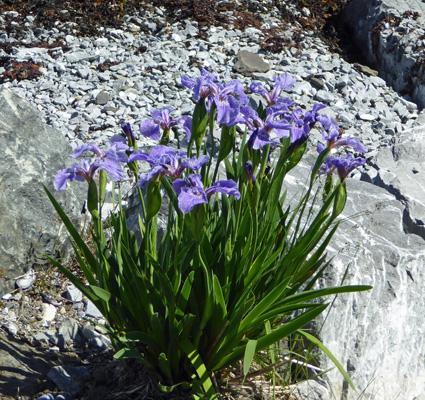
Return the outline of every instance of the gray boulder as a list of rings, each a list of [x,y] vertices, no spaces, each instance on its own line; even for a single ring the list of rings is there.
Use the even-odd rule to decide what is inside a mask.
[[[0,89],[0,171],[0,296],[14,288],[14,279],[22,274],[28,269],[46,264],[47,259],[42,254],[47,254],[57,257],[61,256],[64,261],[69,259],[71,249],[67,241],[67,233],[43,189],[42,184],[46,185],[59,201],[74,222],[82,221],[80,212],[86,195],[87,185],[75,183],[66,192],[58,193],[54,191],[52,183],[57,171],[70,165],[65,161],[73,150],[61,134],[45,124],[36,109],[24,99],[7,89]]]
[[[340,284],[348,266],[348,273],[344,284],[368,284],[374,286],[372,291],[338,296],[326,319],[320,332],[320,337],[349,373],[358,392],[352,390],[337,370],[330,371],[326,376],[335,398],[356,399],[363,392],[363,399],[413,398],[420,399],[425,391],[424,371],[425,349],[423,341],[424,320],[423,299],[425,271],[423,267],[425,260],[425,241],[418,235],[404,232],[403,222],[406,206],[388,191],[370,183],[352,180],[348,185],[348,203],[343,215],[346,219],[337,232],[331,244],[330,255],[335,257],[323,283],[327,286]],[[321,367],[325,369],[332,367],[332,362],[323,357]]]
[[[266,62],[264,60],[261,56],[255,53],[250,52],[246,50],[240,50],[237,55],[234,67],[234,70],[237,72],[248,76],[255,72],[264,73],[270,70],[270,65]]]
[[[425,125],[403,132],[390,147],[381,149],[366,170],[347,180],[348,201],[341,218],[342,222],[328,248],[328,256],[334,258],[319,285],[326,287],[340,285],[346,273],[344,284],[353,285],[372,285],[373,289],[366,292],[339,295],[328,309],[318,321],[319,337],[347,370],[357,390],[353,390],[327,357],[321,357],[319,366],[324,370],[335,368],[324,376],[328,384],[330,399],[358,400],[360,393],[363,400],[399,398],[425,400],[425,344],[423,337],[425,327],[423,295],[425,291],[425,209],[424,205],[425,193],[424,185],[425,165]],[[311,151],[300,165],[291,172],[287,180],[290,194],[297,194],[304,185],[315,156]]]
[[[348,372],[358,391],[353,391],[336,369],[326,375],[334,399],[357,400],[360,392],[364,400],[401,398],[406,399],[425,399],[425,344],[422,337],[425,327],[423,294],[425,290],[425,233],[423,219],[425,214],[423,181],[425,149],[424,145],[425,127],[419,127],[403,134],[391,148],[381,149],[371,167],[362,176],[362,181],[352,179],[347,182],[348,202],[342,216],[344,220],[330,244],[329,255],[335,257],[321,284],[328,286],[340,284],[347,269],[345,284],[364,284],[374,286],[372,291],[338,296],[328,314],[320,331],[320,337]],[[332,368],[332,362],[324,356],[320,365],[323,369]]]
[[[379,75],[387,81],[395,90],[410,95],[421,107],[425,106],[425,73],[423,60],[424,54],[423,38],[425,33],[424,25],[425,21],[425,4],[419,1],[401,0],[352,0],[345,9],[343,21],[345,26],[349,29],[355,41],[369,62],[379,71]]]

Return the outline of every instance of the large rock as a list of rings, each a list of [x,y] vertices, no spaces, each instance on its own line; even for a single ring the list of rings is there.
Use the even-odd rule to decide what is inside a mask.
[[[326,287],[340,285],[346,273],[344,284],[369,285],[374,286],[371,291],[339,295],[333,304],[318,321],[319,336],[348,372],[358,392],[353,391],[336,368],[325,375],[329,386],[330,399],[358,400],[360,393],[363,400],[384,399],[425,399],[425,342],[422,337],[425,330],[425,303],[423,299],[425,291],[425,187],[425,125],[403,132],[392,146],[381,149],[362,174],[347,180],[348,202],[341,217],[342,221],[328,249],[328,255],[333,258],[320,284]],[[315,155],[311,152],[302,163],[290,173],[289,193],[297,193],[304,184]],[[327,357],[320,357],[320,367],[326,369],[335,367]]]
[[[46,185],[50,191],[54,191],[52,183],[57,171],[70,164],[65,162],[72,150],[63,135],[43,123],[38,111],[25,100],[9,90],[0,89],[0,255],[0,296],[14,288],[14,278],[24,273],[27,269],[45,264],[46,260],[43,254],[48,254],[56,257],[60,256],[66,261],[69,257],[70,246],[66,244],[67,233],[43,189],[42,184]],[[81,221],[81,209],[86,193],[86,185],[77,183],[65,192],[55,194],[69,216],[75,221]]]
[[[362,392],[362,399],[425,399],[425,344],[423,338],[425,327],[423,294],[425,290],[425,233],[423,220],[425,213],[424,201],[425,195],[423,184],[425,172],[425,127],[419,127],[403,134],[391,148],[382,149],[370,169],[362,177],[365,181],[351,180],[347,181],[348,193],[348,202],[343,214],[344,220],[331,243],[329,253],[334,259],[322,283],[327,286],[340,284],[347,269],[345,284],[365,284],[373,286],[372,291],[338,296],[327,317],[320,332],[321,339],[348,371],[358,391],[354,392],[347,384],[336,369],[326,375],[335,399],[355,400]],[[323,357],[321,368],[332,368],[332,362]]]
[[[425,106],[425,88],[424,49],[423,40],[425,32],[425,4],[419,1],[403,0],[352,0],[348,5],[344,13],[343,22],[368,61],[394,89],[405,94],[409,94],[421,107]]]

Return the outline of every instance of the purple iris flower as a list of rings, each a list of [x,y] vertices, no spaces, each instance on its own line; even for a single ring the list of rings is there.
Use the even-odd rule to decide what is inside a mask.
[[[66,169],[59,170],[54,180],[53,187],[58,191],[62,191],[67,189],[67,180],[71,181],[75,180],[80,181],[90,181],[93,177],[95,172],[98,168],[98,165],[95,163],[91,164],[86,160],[81,160],[81,165],[76,162],[70,167]]]
[[[211,93],[211,87],[210,85],[217,81],[217,76],[208,72],[208,71],[203,68],[201,70],[201,76],[194,80],[190,79],[188,76],[184,75],[181,76],[181,83],[189,89],[193,90],[193,97],[195,101],[199,101],[201,98],[206,99]]]
[[[306,112],[305,115],[304,119],[306,123],[310,124],[310,126],[313,126],[316,122],[320,116],[317,112],[323,109],[327,107],[326,106],[322,104],[315,104],[314,106],[313,104],[313,109]]]
[[[274,76],[275,86],[272,92],[268,92],[260,82],[256,81],[252,82],[250,86],[251,92],[259,94],[264,97],[269,107],[277,103],[275,102],[280,96],[283,90],[290,89],[294,85],[295,81],[290,75],[285,73],[279,76]]]
[[[275,116],[279,116],[279,112],[277,115],[272,113],[267,110],[267,115],[265,121],[260,118],[257,112],[250,107],[241,107],[239,116],[235,120],[233,124],[239,123],[243,123],[248,126],[249,131],[252,131],[251,136],[254,130],[258,128],[260,130],[256,134],[259,139],[264,138],[265,140],[269,139],[271,133],[274,133],[277,138],[288,137],[290,134],[291,126],[285,119],[279,120],[274,120]],[[252,140],[256,140],[253,137]]]
[[[239,114],[240,108],[240,104],[244,105],[248,104],[248,99],[244,92],[244,86],[237,80],[231,81],[228,85],[224,85],[217,82],[217,76],[209,73],[209,72],[202,68],[200,77],[195,80],[190,79],[184,74],[181,79],[182,84],[188,88],[193,90],[193,97],[195,101],[207,100],[207,109],[209,110],[214,102],[217,110],[216,118],[218,122],[225,125],[230,126]],[[238,100],[234,97],[236,96]]]
[[[209,161],[209,157],[205,155],[198,159],[194,158],[187,158],[185,151],[181,150],[176,151],[174,148],[162,145],[158,145],[149,154],[139,150],[130,155],[128,161],[128,163],[139,160],[148,162],[152,167],[150,171],[141,174],[137,186],[141,186],[146,182],[151,180],[159,174],[165,174],[169,176],[173,179],[177,179],[187,167],[194,171],[199,170],[203,165]]]
[[[322,138],[327,142],[326,146],[320,143],[318,145],[317,149],[319,153],[326,149],[326,148],[330,149],[335,148],[342,146],[349,146],[358,152],[363,154],[367,151],[364,146],[359,139],[351,136],[338,138],[339,134],[339,126],[337,121],[327,115],[318,115],[315,120],[319,121],[325,129],[322,128]]]
[[[167,136],[171,128],[175,126],[183,126],[187,134],[185,126],[187,126],[187,119],[190,117],[182,117],[175,119],[171,119],[170,114],[174,111],[166,107],[163,107],[161,111],[151,109],[151,115],[153,118],[145,120],[141,124],[140,128],[140,132],[143,136],[148,137],[154,140],[160,140],[160,128],[164,132],[164,136]]]
[[[116,160],[120,162],[127,162],[127,156],[124,152],[132,149],[126,144],[126,140],[122,137],[118,135],[115,135],[109,140],[110,144],[110,148],[105,152],[93,142],[88,144],[84,144],[74,149],[74,153],[68,157],[73,158],[77,158],[81,157],[84,153],[89,152],[93,152],[101,161]]]
[[[326,159],[320,170],[329,174],[336,170],[341,181],[344,181],[347,176],[355,169],[365,164],[366,160],[362,157],[358,157],[354,158],[351,154],[347,154],[347,155],[339,157],[330,156],[326,158]]]
[[[198,174],[191,174],[182,179],[178,179],[173,182],[173,188],[178,197],[178,205],[183,214],[186,214],[192,210],[198,204],[208,204],[208,198],[213,194],[218,192],[235,196],[238,200],[240,197],[240,193],[237,188],[237,183],[231,180],[216,181],[211,187],[204,190],[201,176]]]
[[[259,150],[260,149],[264,146],[269,144],[272,145],[276,146],[280,146],[281,144],[278,140],[274,140],[270,139],[270,136],[268,132],[259,128],[256,128],[251,134],[247,142],[247,146],[255,150]]]
[[[93,143],[83,145],[76,148],[70,158],[77,158],[89,151],[94,153],[97,157],[95,161],[90,164],[86,159],[81,160],[81,164],[74,163],[71,167],[58,171],[54,181],[54,188],[59,191],[66,190],[67,186],[67,180],[71,181],[75,180],[80,181],[90,181],[97,170],[104,170],[109,173],[113,180],[117,181],[124,178],[120,162],[127,162],[128,158],[124,151],[129,149],[124,138],[115,135],[110,141],[112,146],[105,152]]]
[[[221,124],[230,125],[239,114],[240,110],[240,104],[245,105],[248,103],[248,99],[244,92],[244,89],[242,85],[238,80],[234,80],[226,86],[216,85],[212,92],[212,97],[217,109],[217,121]],[[239,97],[239,102],[233,97],[235,94]]]
[[[296,102],[289,98],[286,98],[281,97],[277,98],[274,105],[272,106],[267,107],[267,112],[271,112],[275,115],[282,115],[289,114],[290,112],[290,108],[296,104]]]
[[[297,142],[301,139],[304,143],[307,139],[310,131],[310,126],[305,120],[302,109],[298,108],[292,112],[290,117],[292,122],[291,123],[291,143]]]
[[[317,115],[316,120],[320,122],[324,128],[323,130],[322,128],[322,136],[323,140],[330,141],[334,140],[338,137],[339,133],[339,126],[336,120],[329,116],[320,114],[321,115]]]
[[[128,143],[130,146],[134,146],[135,142],[135,137],[130,124],[131,123],[127,123],[123,120],[121,120],[120,123],[122,129],[127,139]]]

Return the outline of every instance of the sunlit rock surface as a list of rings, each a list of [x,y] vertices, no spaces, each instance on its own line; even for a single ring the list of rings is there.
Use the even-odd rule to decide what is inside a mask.
[[[418,127],[402,134],[393,146],[381,149],[366,171],[354,178],[347,180],[348,202],[341,217],[342,222],[330,245],[329,256],[334,258],[320,285],[327,286],[340,285],[346,273],[344,284],[357,284],[374,286],[371,291],[338,296],[328,314],[324,314],[325,323],[319,323],[321,339],[349,373],[358,391],[356,392],[350,388],[336,368],[326,375],[332,399],[356,400],[363,391],[362,399],[425,399],[425,393],[425,311],[424,307],[425,279],[425,233],[423,219],[425,215],[424,199],[425,163],[425,127]],[[310,167],[306,164],[292,173],[288,181],[292,191],[303,186],[306,173]],[[323,356],[321,367],[325,369],[333,367],[332,361]]]
[[[423,61],[424,57],[425,11],[425,3],[418,0],[352,0],[348,5],[344,13],[344,26],[348,27],[357,45],[371,65],[379,71],[379,76],[386,80],[395,90],[410,95],[420,106],[425,107],[425,71]]]
[[[43,257],[44,253],[57,257],[69,258],[70,246],[64,246],[67,236],[66,232],[42,187],[43,183],[53,192],[53,180],[58,170],[70,165],[67,159],[72,150],[64,137],[55,130],[43,122],[39,113],[31,104],[10,90],[0,88],[0,258],[0,296],[15,288],[15,278],[22,275],[26,270],[45,264],[47,260]],[[64,193],[54,193],[70,217],[75,221],[81,221],[81,208],[86,195],[86,186],[77,184]]]

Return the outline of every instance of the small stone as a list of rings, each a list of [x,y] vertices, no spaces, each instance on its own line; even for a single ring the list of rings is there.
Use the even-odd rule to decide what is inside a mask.
[[[386,86],[386,81],[383,79],[377,76],[371,76],[370,79],[374,86],[377,87],[381,87]]]
[[[102,318],[103,316],[96,306],[89,300],[88,300],[86,304],[85,312],[87,316],[89,316],[95,318]]]
[[[26,289],[30,287],[34,283],[35,279],[35,273],[33,269],[31,267],[26,274],[18,279],[15,282],[18,287],[22,289]]]
[[[325,83],[322,79],[312,76],[314,77],[310,77],[309,80],[312,86],[316,87],[318,89],[323,89],[325,85]]]
[[[108,93],[104,91],[101,91],[96,97],[96,103],[99,105],[103,105],[107,104],[110,99],[110,97]]]
[[[19,292],[17,293],[13,296],[13,300],[16,301],[20,301],[22,298],[23,297],[22,293]]]
[[[83,327],[81,331],[84,337],[89,340],[94,339],[94,338],[99,336],[99,333],[98,333],[94,330],[87,327]]]
[[[75,303],[77,302],[81,302],[83,297],[82,296],[82,292],[76,287],[72,284],[67,286],[66,295],[67,295],[67,299]]]
[[[335,97],[330,93],[324,90],[319,90],[316,94],[315,98],[317,99],[315,100],[325,103],[330,103],[334,101],[335,99]]]
[[[19,329],[17,325],[12,322],[8,322],[5,327],[10,334],[14,336],[17,335]]]
[[[181,36],[175,33],[174,32],[171,36],[171,39],[175,41],[176,42],[181,42],[182,40]]]
[[[40,397],[37,398],[37,400],[55,400],[55,395],[52,393],[47,393],[49,394],[45,394]]]
[[[104,47],[108,45],[109,44],[109,40],[106,38],[97,38],[95,41],[95,46],[100,47]]]
[[[88,79],[91,73],[90,69],[86,68],[82,68],[77,70],[77,75],[83,79]]]
[[[56,366],[50,369],[47,375],[50,380],[52,380],[59,389],[65,391],[75,394],[79,392],[83,389],[85,384],[89,381],[91,377],[87,367]]]
[[[67,392],[63,392],[63,393],[57,396],[55,400],[71,400],[75,398],[71,393]]]
[[[335,87],[338,88],[342,88],[346,86],[350,83],[350,79],[349,76],[345,75],[343,76],[341,76],[341,77],[336,83]]]
[[[10,293],[8,293],[2,296],[2,300],[8,300],[12,298],[12,294]]]
[[[100,337],[96,337],[89,341],[91,345],[100,349],[106,349],[107,346],[106,345],[102,340]]]
[[[68,318],[63,321],[59,327],[58,332],[58,334],[59,346],[64,349],[67,348],[67,342],[71,341],[76,339],[78,334],[78,326],[77,322],[73,319],[72,318]]]
[[[312,87],[310,83],[306,81],[301,81],[303,82],[297,82],[292,89],[292,92],[299,95],[308,94],[306,95],[311,95],[312,93],[311,94]]]
[[[376,117],[374,115],[370,114],[360,114],[359,117],[361,120],[366,121],[372,121],[376,120]]]
[[[46,327],[50,326],[51,322],[55,319],[56,313],[57,312],[56,307],[51,304],[42,303],[42,326]]]

